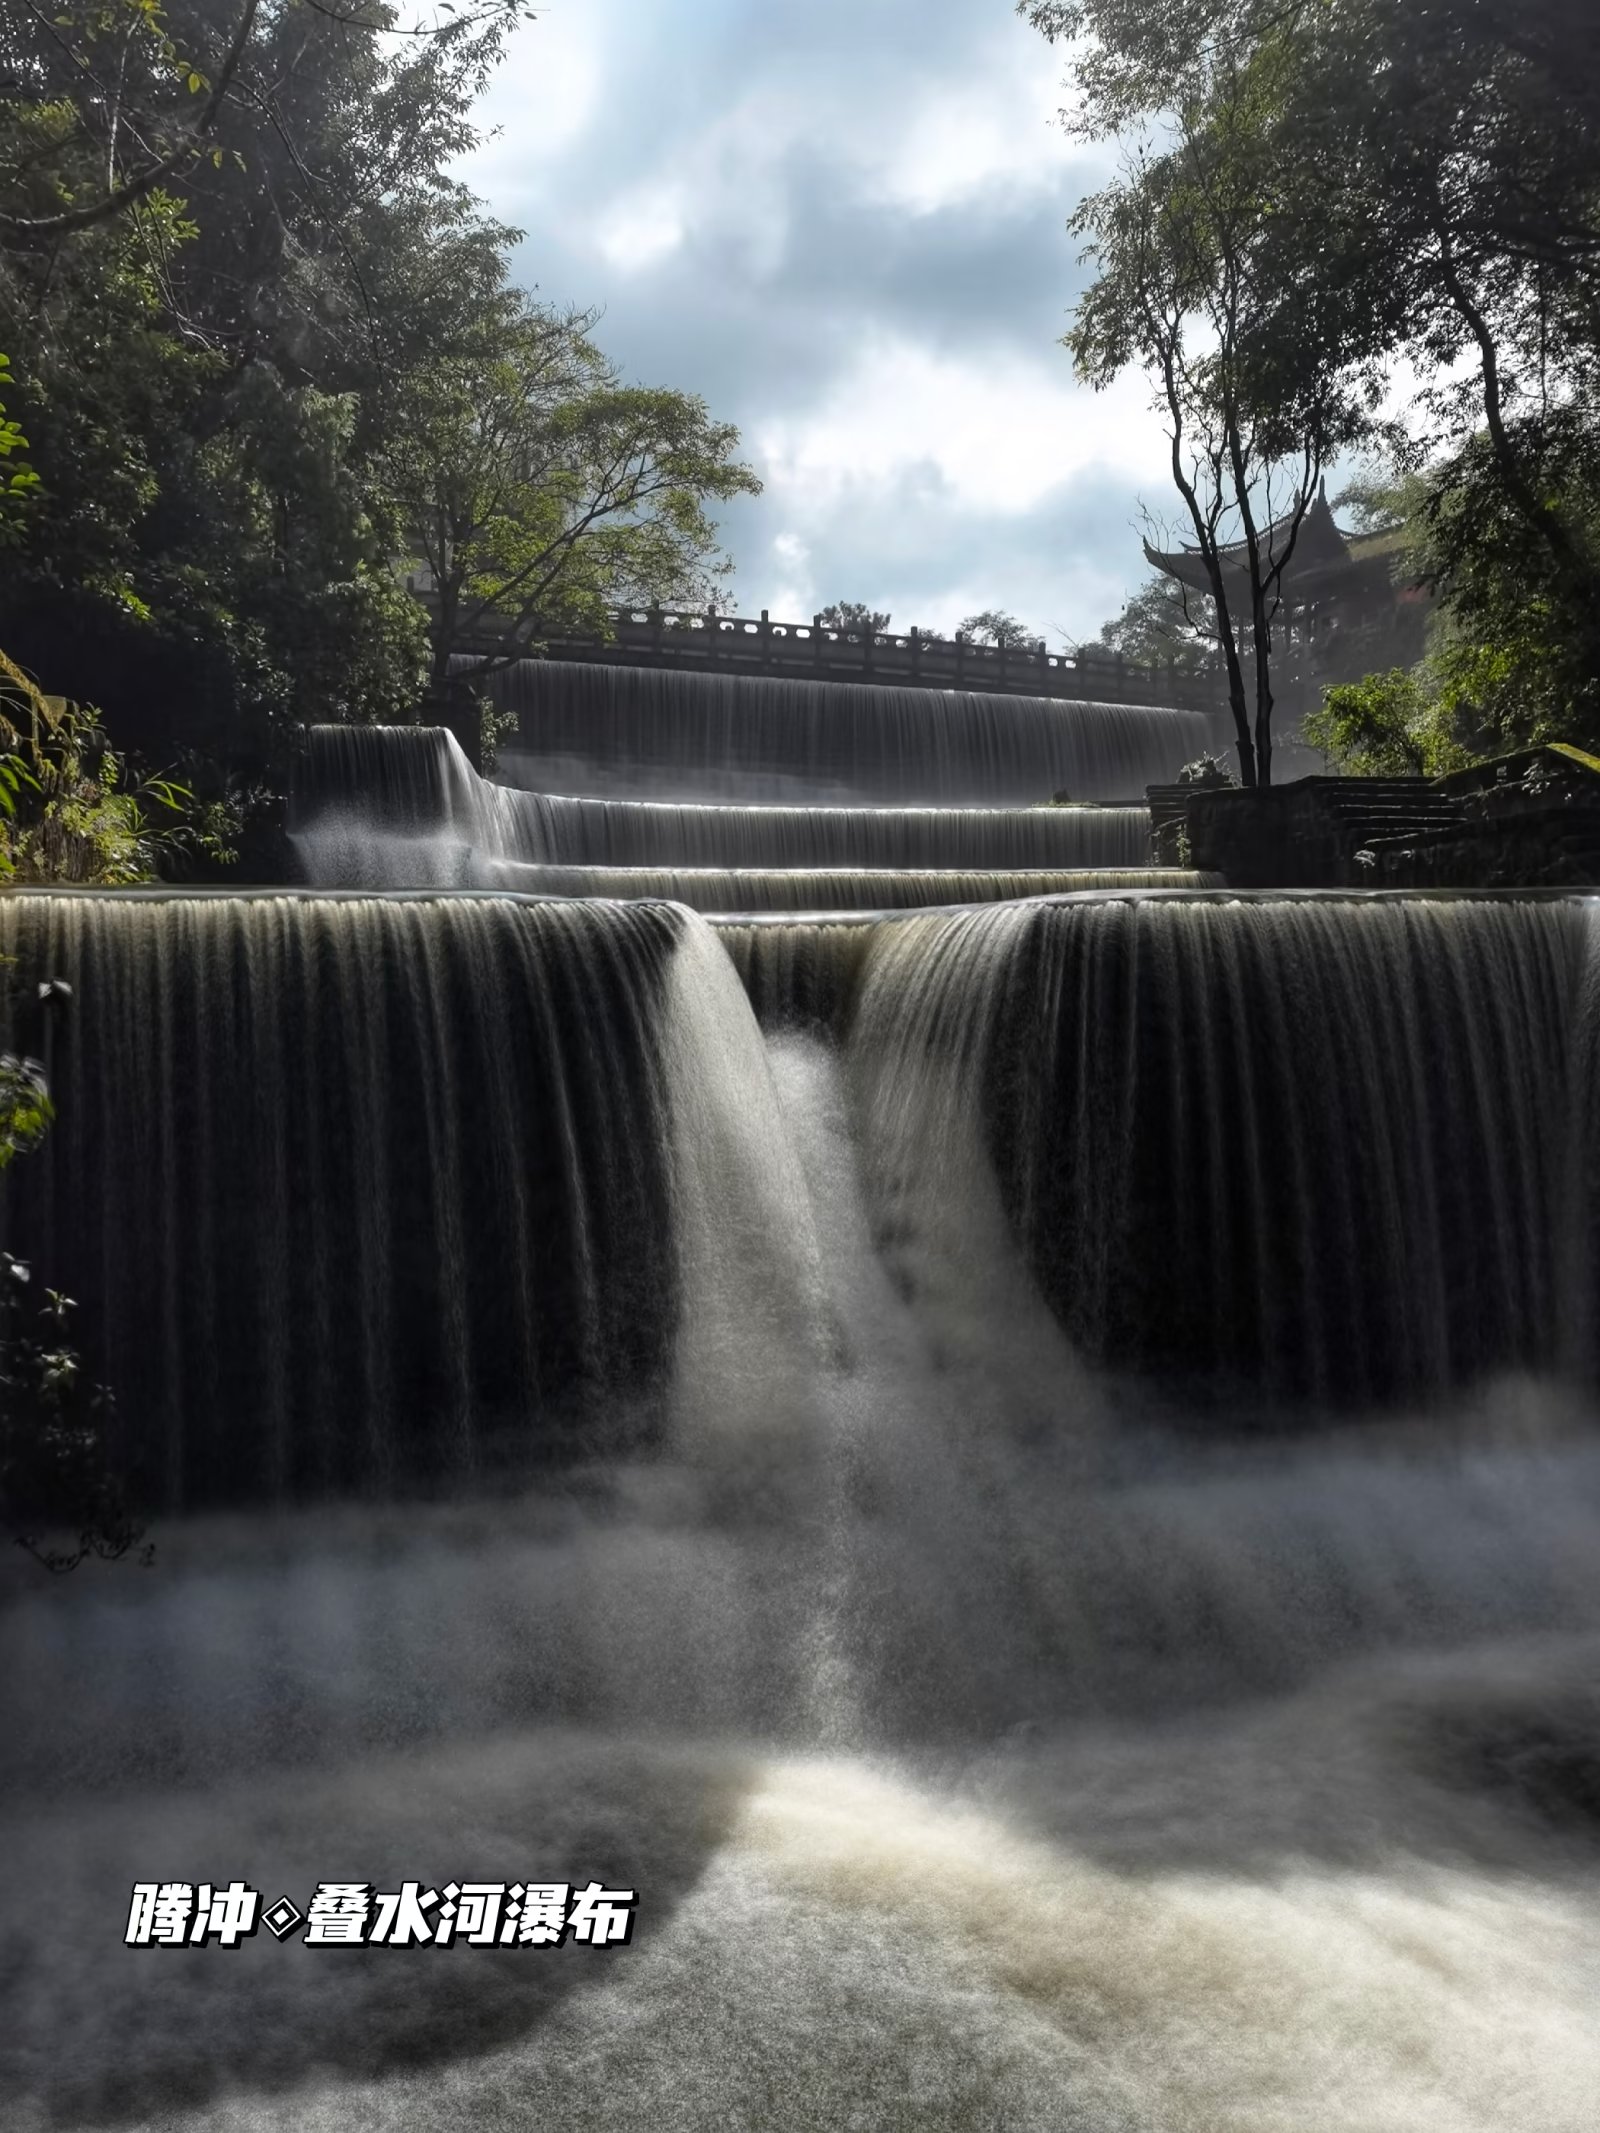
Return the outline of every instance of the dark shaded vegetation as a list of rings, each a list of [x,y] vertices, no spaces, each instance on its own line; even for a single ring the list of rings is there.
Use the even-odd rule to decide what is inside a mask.
[[[874,635],[888,630],[891,620],[890,612],[875,610],[865,603],[850,601],[837,601],[823,608],[815,618],[817,625],[861,636]]]
[[[495,663],[538,647],[542,629],[597,622],[614,602],[705,598],[724,570],[708,508],[755,484],[735,457],[736,435],[691,394],[628,384],[593,342],[593,315],[536,302],[510,281],[514,232],[485,215],[451,168],[476,137],[472,108],[524,7],[507,0],[413,24],[387,6],[336,9],[301,0],[69,0],[13,12],[0,36],[0,345],[11,359],[0,437],[5,493],[0,642],[49,689],[98,707],[114,744],[251,818],[269,816],[306,720],[406,720],[451,701],[450,658],[467,648]]]
[[[1142,368],[1169,433],[1182,536],[1211,569],[1214,594],[1191,625],[1167,592],[1145,591],[1116,630],[1120,639],[1209,637],[1227,664],[1244,783],[1270,776],[1273,672],[1288,621],[1284,584],[1303,514],[1326,468],[1355,449],[1374,455],[1384,515],[1404,536],[1396,567],[1437,598],[1427,657],[1414,674],[1333,694],[1316,740],[1352,769],[1380,769],[1409,754],[1432,766],[1557,736],[1591,746],[1600,735],[1600,88],[1600,46],[1587,0],[1446,0],[1421,10],[1401,0],[1253,0],[1022,0],[1021,11],[1051,38],[1072,39],[1072,120],[1083,137],[1123,142],[1120,173],[1074,219],[1096,273],[1068,340],[1082,374],[1099,384]],[[1401,363],[1424,381],[1404,419],[1395,419],[1384,389]],[[1225,585],[1220,551],[1243,543],[1242,584]]]
[[[52,1288],[35,1294],[32,1266],[7,1250],[0,1253],[0,1528],[52,1571],[70,1570],[90,1556],[113,1560],[127,1554],[143,1537],[117,1481],[109,1446],[115,1403],[109,1388],[94,1382],[72,1339],[73,1299]],[[44,1065],[31,1055],[0,1052],[0,1172],[40,1147],[55,1117]],[[39,982],[32,1005],[40,1016],[59,1011],[71,994],[58,980]]]

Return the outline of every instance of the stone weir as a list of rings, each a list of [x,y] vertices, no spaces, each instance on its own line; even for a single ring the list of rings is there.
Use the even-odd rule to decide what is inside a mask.
[[[985,1368],[993,1400],[1027,1414],[1039,1354],[1058,1393],[1083,1361],[1122,1385],[1154,1384],[1226,1434],[1262,1402],[1317,1413],[1433,1403],[1499,1372],[1593,1374],[1598,927],[1588,901],[1107,894],[853,921],[708,922],[680,906],[460,893],[336,896],[20,891],[0,900],[0,942],[22,997],[53,976],[73,987],[47,1061],[59,1118],[41,1149],[6,1174],[5,1241],[81,1302],[83,1348],[116,1392],[141,1501],[174,1507],[429,1488],[550,1459],[624,1457],[720,1422],[742,1443],[767,1411],[749,1391],[776,1355],[794,1387],[820,1381],[839,1345],[822,1264],[847,1232],[913,1320],[892,1341],[943,1355],[965,1327],[1034,1325],[1018,1354],[998,1335]],[[840,1232],[817,1228],[804,1151],[823,1123],[857,1211]],[[827,1080],[822,1114],[784,1107],[796,1075]]]
[[[484,887],[629,897],[669,897],[706,909],[902,908],[914,904],[993,901],[1098,884],[1078,877],[1145,869],[1149,860],[1149,815],[1143,805],[939,806],[830,806],[622,800],[526,791],[480,778],[443,728],[313,728],[293,815],[292,838],[303,880],[329,888]]]
[[[1185,763],[1224,742],[1213,715],[1193,709],[859,682],[675,672],[550,660],[524,660],[493,675],[493,701],[516,722],[499,751],[503,777],[527,789],[603,799],[838,807],[1028,808],[1063,793],[1078,801],[1127,801],[1176,776]]]
[[[1141,889],[1201,889],[1222,886],[1221,876],[1192,870],[1133,867],[1087,867],[1059,870],[1038,869],[750,868],[536,865],[504,861],[481,864],[482,885],[531,895],[617,899],[656,897],[711,914],[879,912],[940,906],[960,906],[1077,893]]]

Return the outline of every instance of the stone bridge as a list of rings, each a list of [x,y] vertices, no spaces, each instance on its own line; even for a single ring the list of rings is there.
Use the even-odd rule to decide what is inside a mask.
[[[1226,708],[1226,689],[1220,674],[1183,672],[1174,664],[1145,666],[1088,646],[1069,654],[1021,648],[1001,648],[942,638],[921,631],[870,633],[834,629],[815,617],[810,624],[773,622],[765,609],[757,618],[718,615],[715,611],[623,608],[612,612],[610,636],[551,634],[543,638],[548,658],[637,667],[979,692],[1214,712]],[[460,650],[492,652],[502,640],[487,631],[481,647],[467,640]],[[414,577],[409,586],[427,604],[429,586]]]

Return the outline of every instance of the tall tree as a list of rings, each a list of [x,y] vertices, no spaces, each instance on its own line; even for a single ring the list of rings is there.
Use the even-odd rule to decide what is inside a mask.
[[[438,361],[414,381],[399,422],[377,447],[377,462],[412,551],[424,568],[431,616],[429,692],[436,701],[449,697],[452,660],[471,654],[477,679],[542,648],[543,636],[560,629],[605,633],[619,604],[704,603],[728,570],[707,505],[760,488],[751,471],[735,459],[737,431],[712,419],[701,399],[677,391],[626,385],[590,339],[591,317],[526,304],[488,346]]]
[[[377,336],[361,292],[471,218],[471,201],[443,175],[443,161],[470,141],[470,102],[495,54],[491,35],[395,46],[380,32],[394,17],[273,0],[252,12],[250,38],[214,116],[210,150],[159,183],[135,185],[112,213],[77,214],[118,194],[123,174],[169,158],[173,99],[201,97],[173,67],[219,79],[212,56],[238,15],[219,0],[181,0],[170,10],[69,0],[60,20],[30,7],[0,58],[0,205],[15,212],[0,228],[0,342],[13,355],[38,484],[13,566],[0,586],[0,634],[51,685],[100,704],[119,737],[161,761],[186,754],[268,764],[300,717],[398,715],[414,697],[422,665],[423,628],[392,571],[393,529],[366,472],[366,435],[396,350]]]
[[[272,109],[285,38],[304,49],[323,23],[366,37],[407,37],[456,53],[496,48],[510,27],[533,13],[529,0],[482,0],[478,7],[444,10],[451,19],[403,24],[398,9],[380,0],[346,9],[318,0],[177,0],[57,0],[49,7],[22,0],[0,41],[0,90],[14,118],[29,113],[32,123],[0,148],[0,244],[16,247],[51,245],[113,220],[157,191],[188,184],[203,159],[221,170],[229,153],[223,143],[242,112],[264,114]]]
[[[1409,463],[1427,466],[1425,573],[1442,597],[1446,691],[1477,694],[1481,725],[1509,740],[1560,729],[1591,740],[1600,729],[1600,177],[1593,144],[1600,115],[1600,41],[1569,0],[1446,0],[1420,17],[1388,0],[1348,3],[1325,22],[1314,20],[1290,115],[1306,151],[1337,173],[1325,269],[1344,303],[1377,321],[1387,349],[1406,355],[1430,380],[1418,403]],[[1309,172],[1301,188],[1315,204]]]
[[[1593,474],[1600,340],[1600,170],[1592,147],[1600,117],[1600,43],[1583,0],[1328,0],[1023,0],[1023,11],[1050,35],[1073,39],[1074,123],[1082,133],[1164,140],[1212,102],[1223,63],[1251,84],[1250,128],[1265,145],[1272,208],[1250,262],[1256,301],[1314,305],[1345,359],[1372,367],[1405,362],[1425,380],[1400,439],[1409,464],[1428,468],[1431,575],[1458,660],[1475,651],[1479,671],[1500,692],[1496,720],[1507,720],[1516,694],[1533,724],[1563,719],[1592,735],[1600,728],[1600,558]]]
[[[1377,393],[1311,285],[1279,286],[1262,269],[1274,249],[1275,173],[1270,115],[1283,51],[1218,46],[1188,101],[1167,116],[1168,147],[1134,144],[1113,184],[1084,202],[1072,223],[1097,274],[1081,303],[1068,342],[1081,375],[1101,389],[1131,366],[1144,370],[1168,438],[1171,473],[1209,584],[1212,622],[1227,681],[1243,783],[1266,786],[1271,779],[1275,641],[1281,637],[1284,579],[1329,461],[1363,433]]]
[[[13,41],[0,41],[0,326],[0,344],[16,359],[15,409],[40,481],[0,597],[0,638],[56,687],[101,705],[116,736],[152,758],[225,757],[251,773],[280,764],[305,719],[407,719],[463,637],[509,606],[508,654],[536,640],[538,626],[591,616],[611,599],[698,597],[721,566],[707,508],[748,485],[730,432],[689,396],[627,387],[593,345],[583,322],[531,307],[510,282],[512,232],[489,218],[450,171],[476,137],[473,104],[500,52],[518,0],[487,0],[413,36],[391,7],[260,0],[220,101],[211,96],[236,37],[241,0],[65,0],[60,23],[29,3]],[[434,627],[405,587],[406,563],[433,562],[453,618]],[[184,99],[206,111],[205,153],[196,153]]]

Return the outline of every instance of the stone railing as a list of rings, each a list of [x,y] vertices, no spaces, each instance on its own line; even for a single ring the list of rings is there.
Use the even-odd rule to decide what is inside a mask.
[[[834,629],[815,618],[810,624],[773,622],[764,609],[758,618],[720,616],[713,611],[628,609],[613,612],[610,636],[547,634],[543,638],[548,658],[722,673],[996,693],[1196,710],[1210,713],[1226,706],[1226,687],[1219,672],[1192,674],[1172,663],[1148,667],[1088,647],[1071,654],[1016,647],[1002,648],[943,638],[921,631],[869,633]],[[419,576],[407,583],[426,604],[432,588]],[[483,650],[492,649],[496,633],[485,631]]]

